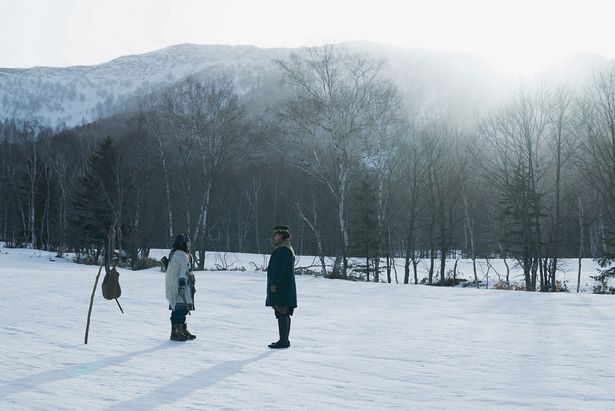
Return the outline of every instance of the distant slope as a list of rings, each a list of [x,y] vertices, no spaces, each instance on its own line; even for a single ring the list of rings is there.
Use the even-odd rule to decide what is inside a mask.
[[[190,75],[224,74],[233,77],[241,93],[257,92],[251,96],[264,106],[273,98],[280,73],[274,62],[302,49],[263,49],[252,46],[235,46],[180,44],[145,54],[126,56],[98,65],[61,68],[38,67],[27,69],[0,69],[0,118],[35,119],[48,126],[64,125],[70,127],[91,122],[128,109],[135,96],[155,91]],[[479,111],[492,106],[507,90],[511,82],[475,55],[426,50],[397,48],[369,42],[353,42],[340,45],[352,51],[364,53],[386,60],[385,73],[400,89],[416,112],[430,115],[445,114],[460,120],[470,119]],[[579,55],[572,58],[545,75],[549,79],[569,82],[570,78],[579,79],[586,78],[594,71],[605,66],[606,60],[600,57]]]
[[[93,121],[123,110],[125,101],[130,97],[149,92],[170,84],[188,75],[205,71],[226,73],[241,80],[240,84],[249,89],[257,80],[258,74],[269,69],[272,65],[271,60],[284,52],[277,50],[264,50],[248,46],[202,46],[183,44],[145,54],[122,57],[100,65],[59,68],[38,67],[30,69],[0,69],[0,118],[23,118],[36,119],[47,125],[54,126],[60,123],[72,126]]]

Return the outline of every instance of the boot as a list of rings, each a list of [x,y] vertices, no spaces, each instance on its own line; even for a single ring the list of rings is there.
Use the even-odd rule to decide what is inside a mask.
[[[284,320],[282,315],[278,316],[277,316],[279,335],[280,337],[278,341],[270,343],[268,347],[271,348],[276,345],[279,345],[283,338],[284,334],[284,328],[283,324]]]
[[[276,342],[269,345],[268,347],[274,349],[286,348],[290,347],[290,343],[288,339],[290,324],[290,317],[286,315],[287,316],[278,316],[278,326],[279,330],[280,340]]]
[[[171,333],[170,340],[175,341],[179,341],[184,342],[188,340],[188,337],[181,332],[183,325],[181,324],[173,324]]]
[[[288,341],[284,342],[280,341],[273,343],[268,346],[271,349],[282,349],[289,348],[290,346],[290,342]]]
[[[186,322],[184,323],[181,330],[182,334],[186,336],[189,340],[193,340],[196,339],[196,335],[193,334],[188,331]]]

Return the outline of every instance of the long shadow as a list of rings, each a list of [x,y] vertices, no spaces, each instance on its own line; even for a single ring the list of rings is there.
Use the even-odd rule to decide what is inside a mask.
[[[164,386],[156,388],[147,394],[124,401],[113,406],[107,409],[108,411],[117,410],[147,410],[164,405],[170,404],[185,398],[194,391],[201,390],[218,383],[238,373],[247,365],[251,363],[257,362],[271,355],[273,350],[269,350],[254,357],[242,360],[225,361],[207,369],[197,371],[193,373],[180,378]]]
[[[123,363],[132,359],[136,356],[153,352],[174,346],[169,342],[164,343],[144,350],[131,352],[116,356],[108,357],[93,362],[77,364],[59,369],[51,370],[28,376],[22,377],[16,380],[0,386],[0,399],[19,392],[30,391],[38,389],[41,385],[62,380],[83,376],[101,369],[111,366]]]

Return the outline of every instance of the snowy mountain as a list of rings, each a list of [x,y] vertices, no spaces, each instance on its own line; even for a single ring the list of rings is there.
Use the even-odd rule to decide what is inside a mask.
[[[26,69],[0,69],[0,118],[35,119],[48,126],[74,126],[91,122],[129,109],[134,102],[134,97],[152,92],[190,75],[206,76],[223,74],[234,79],[241,94],[257,90],[254,96],[264,106],[275,92],[281,74],[274,61],[301,49],[263,49],[252,46],[233,46],[181,44],[145,54],[126,56],[98,65],[61,68],[37,67]],[[385,73],[400,89],[417,112],[433,114],[443,113],[459,120],[472,119],[476,112],[490,107],[505,95],[511,79],[500,75],[484,61],[475,55],[427,50],[397,48],[370,42],[353,42],[340,45],[352,51],[367,54],[385,61]],[[583,79],[606,64],[606,60],[595,56],[574,56],[564,66],[545,73],[546,77],[570,82],[570,78]]]
[[[182,44],[149,53],[122,57],[100,65],[60,68],[38,67],[27,69],[0,69],[0,118],[10,118],[35,119],[49,126],[55,126],[63,123],[69,127],[89,122],[123,110],[129,98],[147,93],[174,82],[188,75],[204,72],[209,73],[224,73],[239,79],[238,84],[248,89],[258,82],[259,74],[273,67],[272,59],[284,54],[282,50],[264,50],[248,46],[201,46],[189,44]]]

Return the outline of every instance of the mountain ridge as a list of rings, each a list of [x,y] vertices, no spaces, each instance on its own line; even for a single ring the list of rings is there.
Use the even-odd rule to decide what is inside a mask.
[[[0,119],[23,119],[36,120],[47,126],[61,128],[85,124],[128,109],[128,105],[138,96],[153,92],[191,75],[207,76],[223,74],[234,78],[241,93],[247,93],[261,86],[263,81],[274,81],[280,76],[279,69],[273,61],[302,51],[307,48],[262,48],[252,45],[232,45],[182,43],[143,53],[121,56],[100,64],[62,67],[0,68]],[[396,84],[403,94],[416,100],[421,112],[452,112],[455,117],[464,118],[490,106],[505,93],[507,80],[483,59],[475,54],[415,48],[402,48],[374,42],[356,41],[335,44],[352,52],[363,52],[386,61],[384,74]],[[593,55],[571,58],[574,63],[550,76],[564,76],[570,71],[576,77],[587,77],[588,72],[613,62]]]

